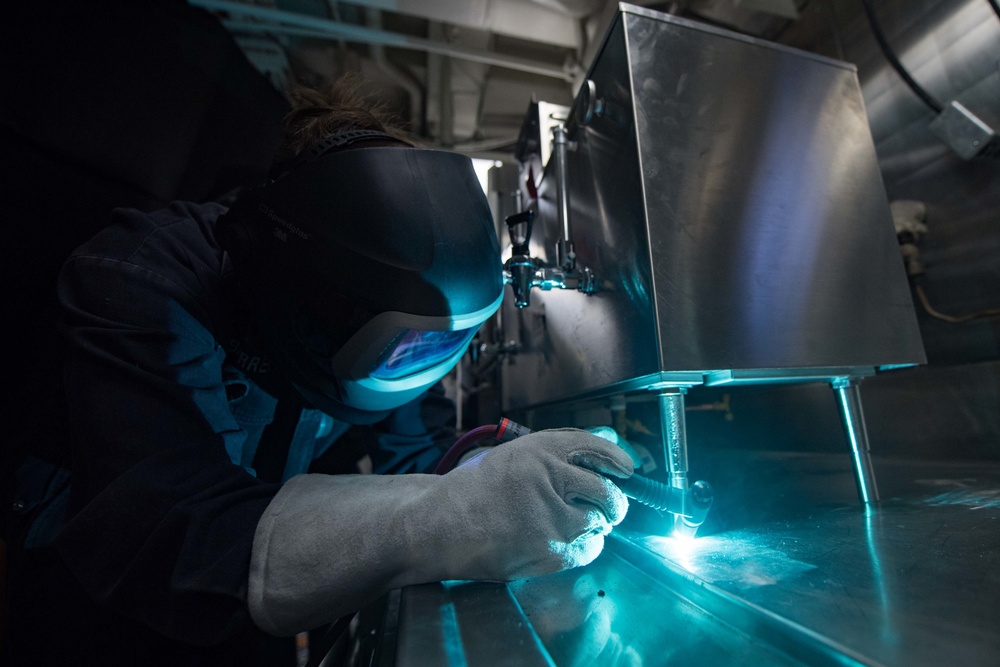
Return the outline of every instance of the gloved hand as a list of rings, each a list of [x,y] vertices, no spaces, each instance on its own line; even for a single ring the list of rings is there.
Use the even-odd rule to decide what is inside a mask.
[[[644,462],[642,457],[633,445],[627,440],[621,437],[616,430],[609,426],[598,426],[585,429],[590,433],[609,441],[617,445],[627,453],[633,462],[634,469],[638,470],[642,468]]]
[[[579,429],[561,429],[535,432],[499,447],[445,475],[352,476],[301,475],[287,482],[266,509],[255,532],[250,571],[248,602],[255,624],[273,635],[287,635],[322,625],[358,608],[385,592],[406,585],[451,579],[510,580],[543,574],[590,563],[603,549],[604,536],[626,516],[627,498],[604,475],[628,477],[633,469],[629,456],[617,446]]]

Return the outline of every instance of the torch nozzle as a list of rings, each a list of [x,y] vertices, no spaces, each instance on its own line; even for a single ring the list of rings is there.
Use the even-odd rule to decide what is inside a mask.
[[[668,511],[683,518],[683,523],[692,528],[697,528],[703,523],[714,500],[714,492],[710,484],[700,480],[695,482],[686,490],[670,486],[651,479],[635,474],[628,478],[610,478],[626,496],[642,504],[660,511]]]

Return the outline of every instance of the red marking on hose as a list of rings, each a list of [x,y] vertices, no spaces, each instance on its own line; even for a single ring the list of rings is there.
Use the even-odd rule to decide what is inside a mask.
[[[507,427],[509,423],[509,419],[505,418],[502,418],[498,426],[495,436],[496,439],[501,439],[503,434]]]

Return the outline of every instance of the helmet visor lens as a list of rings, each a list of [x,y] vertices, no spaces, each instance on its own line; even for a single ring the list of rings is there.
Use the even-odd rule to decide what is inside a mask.
[[[413,329],[405,329],[399,333],[393,341],[379,357],[370,376],[384,380],[398,379],[424,371],[446,361],[458,352],[464,349],[478,329],[478,325],[467,329],[451,331],[433,331]]]

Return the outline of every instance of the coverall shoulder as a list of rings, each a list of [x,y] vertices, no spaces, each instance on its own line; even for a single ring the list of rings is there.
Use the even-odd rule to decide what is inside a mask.
[[[278,370],[252,338],[252,318],[232,282],[228,257],[214,236],[215,221],[227,210],[220,205],[177,202],[154,214],[118,209],[110,226],[74,252],[62,269],[58,290],[69,346],[65,383],[73,444],[73,468],[65,519],[54,544],[63,561],[93,599],[173,640],[202,645],[220,642],[252,626],[246,607],[247,577],[256,523],[282,482],[329,458],[350,426],[305,406],[285,389]],[[422,472],[431,470],[453,437],[452,404],[437,387],[364,431],[372,473]],[[270,471],[257,470],[263,460]]]

